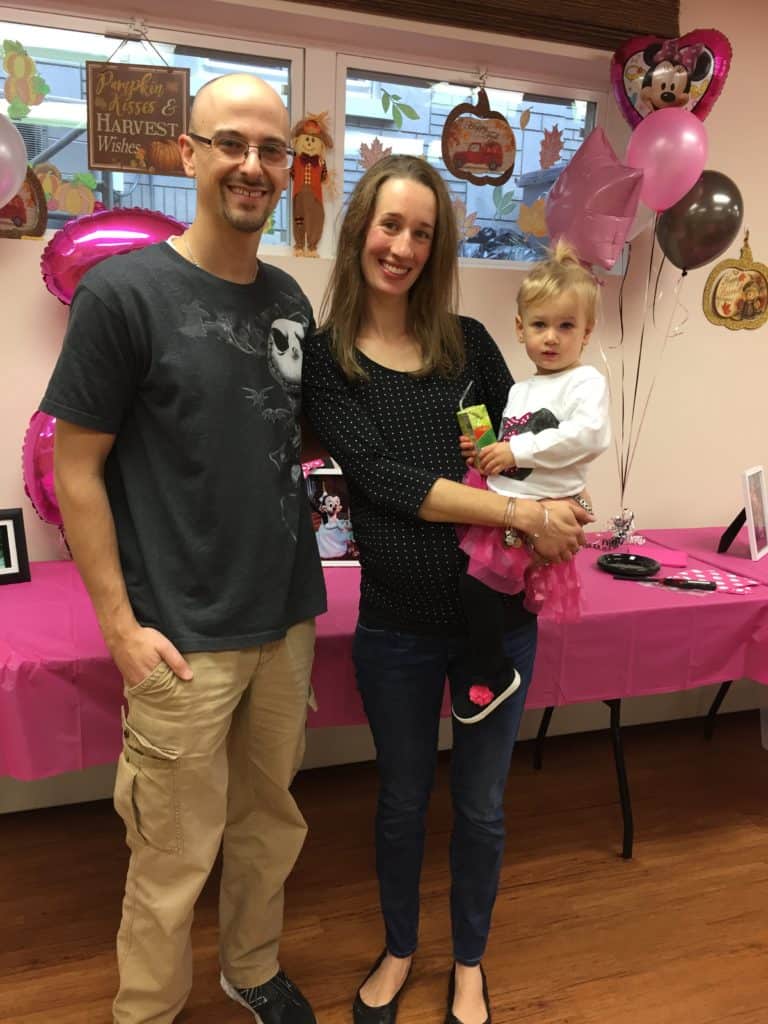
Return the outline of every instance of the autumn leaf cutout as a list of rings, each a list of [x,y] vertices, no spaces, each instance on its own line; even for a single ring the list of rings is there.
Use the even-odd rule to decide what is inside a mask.
[[[384,147],[378,137],[375,137],[370,145],[363,142],[360,147],[360,153],[359,164],[366,170],[370,169],[381,159],[392,154],[392,149],[388,147]]]
[[[540,158],[540,165],[542,169],[546,169],[552,166],[558,162],[563,145],[563,141],[561,133],[557,125],[550,130],[545,130],[543,139],[541,143]]]
[[[453,209],[460,241],[464,241],[477,235],[480,229],[476,222],[477,214],[474,212],[468,215],[465,202],[458,197],[454,197],[451,204]]]

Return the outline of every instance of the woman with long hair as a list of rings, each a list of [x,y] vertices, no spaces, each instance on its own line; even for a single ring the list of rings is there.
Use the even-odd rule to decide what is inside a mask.
[[[362,570],[359,620],[353,645],[357,681],[376,746],[380,783],[376,820],[376,857],[386,944],[354,998],[355,1024],[392,1024],[418,941],[419,883],[425,835],[425,815],[433,781],[444,682],[464,686],[469,668],[466,624],[458,584],[465,566],[454,524],[479,524],[526,533],[543,561],[569,560],[583,541],[582,525],[591,517],[571,502],[515,500],[460,484],[464,471],[456,415],[462,395],[487,406],[492,422],[498,422],[512,380],[500,351],[479,322],[457,315],[458,237],[449,195],[440,175],[424,159],[391,155],[369,169],[354,189],[341,227],[336,260],[323,305],[320,330],[307,344],[304,359],[304,408],[318,435],[345,472]],[[521,679],[516,692],[488,719],[470,727],[454,722],[451,776],[454,822],[450,850],[453,965],[450,971],[447,1020],[451,1024],[481,1024],[490,1018],[489,996],[482,966],[504,850],[504,787],[533,667],[537,619],[523,608],[520,596],[506,598],[505,653]]]

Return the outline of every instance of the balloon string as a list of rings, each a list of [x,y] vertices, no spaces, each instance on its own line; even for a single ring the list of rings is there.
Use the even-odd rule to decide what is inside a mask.
[[[608,383],[609,394],[612,408],[616,407],[616,390],[609,361],[601,343],[600,352],[606,372]],[[620,476],[622,466],[619,443],[619,438],[615,432],[613,432],[613,444],[617,467]]]
[[[627,263],[620,287],[619,298],[621,362],[620,390],[621,396],[621,447],[618,460],[620,481],[623,481],[626,419],[625,380],[625,353],[624,338],[625,334],[624,315],[624,290],[630,266],[632,247],[630,243]],[[620,487],[620,508],[623,508],[624,496],[623,482]]]
[[[651,396],[653,392],[663,357],[669,339],[673,331],[672,324],[678,305],[678,298],[684,275],[680,274],[673,289],[673,303],[666,332],[663,339],[656,366],[645,400],[638,428],[629,458],[628,472],[632,465]]]
[[[621,507],[623,507],[629,471],[630,453],[634,428],[644,347],[644,342],[647,319],[648,302],[653,268],[653,261],[655,249],[655,218],[648,269],[645,285],[642,309],[643,313],[643,319],[634,378],[634,385],[628,435],[626,447],[624,447],[624,440],[622,436],[623,452],[623,464],[620,485]]]
[[[625,333],[624,310],[624,290],[628,275],[631,260],[632,244],[628,243],[627,259],[619,290],[618,301],[618,309],[620,328],[620,337],[616,346],[608,346],[609,349],[617,348],[621,349],[620,365],[621,369],[621,422],[619,432],[614,432],[613,443],[617,469],[620,477],[622,470],[622,459],[624,428],[624,345]],[[599,348],[600,353],[606,373],[611,401],[611,406],[614,410],[618,403],[617,388],[616,390],[614,375],[609,358],[601,341]],[[621,447],[619,442],[621,436]]]
[[[663,255],[657,271],[653,303],[653,324],[656,328],[656,315],[657,303],[659,296],[659,284],[662,271],[666,261],[666,255]]]

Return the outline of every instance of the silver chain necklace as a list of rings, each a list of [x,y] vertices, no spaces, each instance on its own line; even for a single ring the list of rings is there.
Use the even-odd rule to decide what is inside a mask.
[[[199,269],[203,269],[192,251],[186,235],[188,234],[184,233],[180,236],[176,236],[174,237],[183,241],[185,250],[190,262]],[[258,266],[253,279],[255,281],[256,277],[258,274]],[[176,248],[175,244],[173,248]]]
[[[200,268],[200,264],[194,255],[189,244],[186,232],[181,236],[184,243],[185,248],[188,256],[193,265]]]

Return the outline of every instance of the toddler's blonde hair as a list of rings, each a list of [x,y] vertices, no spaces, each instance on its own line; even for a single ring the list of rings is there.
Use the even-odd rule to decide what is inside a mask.
[[[597,316],[598,298],[598,283],[593,273],[580,260],[575,248],[561,237],[557,242],[549,257],[537,264],[524,279],[519,290],[517,299],[518,313],[522,318],[527,308],[540,304],[571,290],[576,292],[585,312],[588,325],[594,325]]]

